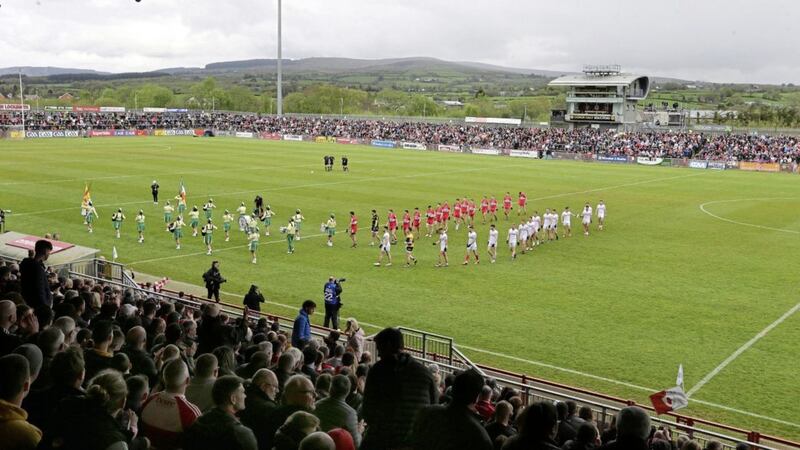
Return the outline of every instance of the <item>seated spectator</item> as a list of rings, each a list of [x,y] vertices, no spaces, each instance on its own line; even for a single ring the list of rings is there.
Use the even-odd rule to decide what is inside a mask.
[[[112,363],[113,353],[109,350],[113,339],[113,326],[111,322],[107,321],[95,322],[91,335],[93,344],[92,348],[84,350],[84,357],[86,372],[85,380],[89,381],[96,374],[105,369],[112,368]]]
[[[148,399],[149,385],[147,378],[142,375],[135,375],[127,378],[126,381],[128,392],[126,403],[126,408],[131,410],[140,417],[142,409],[144,402]]]
[[[409,437],[414,418],[422,408],[437,403],[438,397],[437,387],[429,370],[407,353],[401,351],[403,347],[403,335],[397,328],[386,328],[377,334],[374,339],[380,359],[370,370],[366,382],[361,413],[369,426],[362,443],[362,450],[370,450],[400,448],[411,444]]]
[[[53,326],[55,328],[59,328],[64,335],[64,346],[67,347],[71,346],[74,343],[76,334],[77,333],[75,321],[71,317],[63,316],[58,318],[54,321]]]
[[[514,435],[516,431],[511,423],[511,418],[513,411],[511,404],[504,400],[497,403],[494,415],[491,421],[486,426],[487,434],[497,450],[505,439]],[[498,445],[498,437],[503,437],[500,441],[500,445]]]
[[[257,371],[261,369],[265,369],[269,367],[269,362],[270,356],[266,352],[256,351],[251,355],[250,362],[237,369],[237,375],[244,379],[251,379]]]
[[[493,391],[492,391],[491,387],[484,385],[481,391],[479,398],[475,405],[475,409],[483,421],[484,422],[488,422],[492,417],[495,411],[495,407],[491,401]]]
[[[317,399],[323,399],[329,397],[330,393],[332,379],[333,377],[327,373],[323,373],[318,377],[315,385],[316,395]]]
[[[578,427],[576,437],[575,439],[568,441],[562,446],[562,450],[592,450],[597,447],[598,433],[597,429],[593,424],[584,422]]]
[[[64,334],[59,328],[51,326],[40,333],[37,339],[38,346],[42,352],[42,366],[39,377],[36,380],[33,387],[36,390],[44,389],[52,385],[53,381],[50,372],[50,368],[53,358],[57,353],[62,351],[66,348],[64,344]]]
[[[346,322],[346,326],[344,333],[347,337],[347,345],[352,351],[355,357],[356,361],[360,360],[364,349],[364,345],[365,335],[363,329],[361,329],[356,319],[352,318],[348,318]]]
[[[689,439],[680,447],[680,450],[701,450],[702,448],[700,444],[696,441]]]
[[[593,411],[592,411],[591,407],[587,406],[583,406],[579,409],[578,416],[586,422],[594,423]]]
[[[358,419],[357,412],[344,401],[350,392],[350,381],[348,377],[340,374],[333,377],[330,390],[330,396],[317,402],[315,406],[314,415],[319,418],[321,431],[329,431],[335,428],[340,428],[346,430],[352,435],[353,441],[357,448],[361,442],[361,436],[358,425]]]
[[[299,450],[337,450],[334,440],[326,433],[317,431],[306,436],[300,443]]]
[[[246,393],[245,408],[240,414],[240,418],[243,424],[253,430],[258,442],[269,442],[270,436],[263,435],[268,431],[263,425],[267,423],[271,415],[278,407],[276,400],[278,392],[278,382],[274,373],[268,369],[260,369],[253,377],[251,381],[246,388],[245,393]]]
[[[355,445],[351,435],[348,431],[338,428],[329,431],[328,434],[333,440],[335,445],[335,450],[356,450],[357,447]]]
[[[316,384],[318,375],[316,367],[317,353],[318,353],[317,349],[313,346],[310,345],[303,349],[303,360],[304,362],[300,370],[302,373],[310,378],[313,384]]]
[[[617,436],[615,440],[608,443],[601,447],[604,450],[644,450],[648,448],[647,442],[650,432],[650,419],[646,412],[642,409],[634,406],[630,406],[618,411],[616,424]],[[696,449],[690,450],[700,450],[699,444]]]
[[[218,367],[216,357],[210,353],[199,356],[196,362],[195,369],[195,375],[191,380],[189,385],[186,389],[186,397],[188,401],[197,406],[200,411],[205,412],[209,409],[214,406],[212,395],[212,389],[218,375]]]
[[[189,375],[187,366],[180,358],[172,360],[166,364],[163,375],[165,390],[152,395],[143,403],[141,419],[141,429],[144,436],[148,438],[153,446],[160,450],[174,450],[180,448],[183,434],[201,414],[200,410],[185,398],[185,390],[189,383]]]
[[[128,356],[131,364],[131,375],[142,375],[147,377],[148,381],[151,386],[156,386],[158,379],[157,380],[158,373],[153,358],[146,352],[147,334],[145,330],[142,326],[134,326],[127,331],[125,345],[121,351]]]
[[[43,357],[41,350],[36,345],[30,344],[24,344],[14,349],[13,353],[25,357],[28,362],[30,379],[31,383],[34,383],[38,377],[42,367]]]
[[[15,334],[11,332],[12,327],[17,323],[17,307],[11,300],[2,300],[0,303],[0,357],[9,354],[23,342],[21,338]]]
[[[319,420],[313,415],[304,411],[296,411],[290,415],[277,431],[273,440],[274,444],[274,450],[298,450],[302,440],[313,432],[317,431],[319,424]]]
[[[274,444],[273,440],[276,432],[284,423],[289,416],[298,411],[302,411],[310,413],[314,410],[315,404],[315,392],[314,387],[309,379],[303,375],[293,375],[286,383],[283,394],[282,403],[269,417],[267,423],[262,425],[265,429],[263,434],[259,433],[259,437],[264,437],[258,442],[259,450],[270,450]]]
[[[277,366],[274,372],[279,382],[280,391],[282,392],[287,381],[293,374],[294,370],[295,361],[293,356],[289,353],[284,353],[280,355],[278,361]]]
[[[23,402],[24,407],[29,413],[29,421],[44,431],[48,431],[53,420],[58,420],[53,414],[59,404],[63,399],[84,396],[85,392],[81,387],[84,380],[84,362],[82,353],[78,348],[72,347],[55,355],[50,367],[50,375],[53,381],[51,386],[42,390],[32,392]]]
[[[27,359],[21,355],[14,354],[0,357],[0,447],[17,450],[31,450],[36,449],[42,437],[42,432],[36,427],[27,421],[28,413],[21,407],[23,400],[28,393],[32,383]]]
[[[555,406],[549,402],[536,402],[527,407],[521,414],[520,433],[507,439],[501,449],[505,450],[558,450],[555,440],[558,430],[558,414]]]
[[[476,370],[468,370],[458,375],[455,379],[452,392],[452,399],[449,405],[434,405],[423,408],[417,415],[413,425],[412,438],[414,450],[439,449],[446,450],[469,449],[492,450],[493,445],[484,427],[480,424],[479,417],[474,413],[473,409],[483,387],[483,377]]]
[[[559,420],[557,438],[556,436],[556,441],[559,446],[564,445],[566,442],[575,438],[577,434],[577,430],[568,421],[568,407],[566,403],[558,401],[556,405]]]
[[[184,435],[184,450],[254,450],[258,448],[255,436],[250,428],[242,425],[236,417],[237,413],[245,409],[245,390],[241,378],[233,376],[222,376],[215,381],[212,391],[214,406],[197,419]]]

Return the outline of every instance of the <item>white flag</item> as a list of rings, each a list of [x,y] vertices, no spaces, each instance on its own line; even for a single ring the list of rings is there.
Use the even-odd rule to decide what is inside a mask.
[[[676,383],[677,386],[682,388],[683,390],[684,384],[684,374],[682,364],[680,364],[679,367],[677,376]]]
[[[112,251],[112,260],[115,261],[118,257],[118,255],[117,250],[115,246],[113,246]]]

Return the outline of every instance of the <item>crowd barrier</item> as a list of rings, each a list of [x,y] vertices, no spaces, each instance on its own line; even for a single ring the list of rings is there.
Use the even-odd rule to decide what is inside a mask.
[[[345,137],[299,135],[263,132],[222,130],[188,129],[112,130],[58,130],[34,131],[7,130],[3,136],[13,139],[28,138],[49,138],[165,136],[185,136],[200,137],[208,135],[246,139],[277,140],[352,145],[366,145],[381,149],[397,149],[462,153],[470,153],[479,155],[516,157],[520,158],[570,160],[619,164],[633,164],[653,166],[687,167],[692,169],[723,170],[737,169],[746,171],[798,173],[798,163],[761,162],[659,157],[635,156],[552,150],[531,150],[496,148],[486,148],[477,146],[441,144],[375,139],[361,139]]]

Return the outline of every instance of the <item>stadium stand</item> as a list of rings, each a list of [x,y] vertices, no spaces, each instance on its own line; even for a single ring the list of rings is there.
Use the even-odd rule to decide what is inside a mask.
[[[363,340],[315,325],[305,349],[291,348],[292,319],[248,310],[235,304],[215,303],[134,283],[123,266],[98,259],[48,267],[48,277],[39,280],[52,295],[52,306],[42,305],[32,312],[21,289],[19,261],[0,261],[0,439],[26,431],[14,448],[126,448],[245,449],[308,448],[313,440],[329,441],[315,432],[321,424],[335,442],[346,442],[346,448],[378,449],[407,448],[593,449],[718,450],[725,448],[800,448],[800,443],[677,414],[651,417],[652,409],[626,400],[474,364],[458,350],[450,338],[410,329],[388,328]],[[99,357],[107,358],[92,379],[83,376],[90,360],[98,364]],[[345,346],[345,354],[333,364],[330,347]],[[42,347],[37,359],[30,349],[31,343]],[[357,361],[352,343],[359,342],[361,357]],[[48,361],[37,377],[43,354]],[[78,338],[88,329],[93,339]],[[203,400],[203,410],[191,402]],[[309,369],[318,380],[314,386]]]

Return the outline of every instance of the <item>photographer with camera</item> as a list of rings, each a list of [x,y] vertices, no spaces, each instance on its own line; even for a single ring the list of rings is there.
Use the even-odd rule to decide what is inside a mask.
[[[219,289],[221,284],[227,281],[226,279],[222,277],[219,268],[219,261],[213,261],[210,269],[203,274],[203,279],[208,292],[207,298],[210,300],[213,297],[218,304],[220,300],[219,295]]]
[[[342,306],[341,298],[340,297],[342,290],[341,284],[347,280],[345,279],[335,279],[332,275],[324,286],[323,292],[324,296],[325,312],[324,326],[327,327],[332,324],[333,329],[339,330],[339,311]]]
[[[11,214],[12,210],[4,210],[0,208],[0,233],[5,233],[6,229],[5,228],[5,218],[6,214]]]

